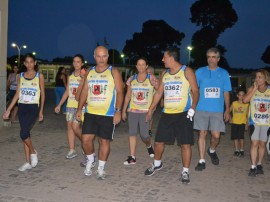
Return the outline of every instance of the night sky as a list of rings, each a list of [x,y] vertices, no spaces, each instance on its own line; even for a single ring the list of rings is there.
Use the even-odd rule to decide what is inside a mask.
[[[164,20],[171,26],[186,35],[182,41],[181,52],[181,63],[187,63],[188,57],[188,52],[186,48],[191,42],[191,38],[195,31],[201,29],[190,22],[190,7],[196,0],[139,0],[135,1],[131,0],[86,0],[9,0],[8,44],[8,56],[12,56],[17,54],[17,50],[9,46],[13,41],[19,45],[25,44],[29,47],[25,50],[22,50],[22,54],[35,51],[38,58],[51,60],[57,57],[72,56],[78,53],[83,54],[88,61],[92,62],[93,50],[97,43],[103,45],[105,36],[109,44],[108,49],[112,48],[117,49],[120,53],[124,47],[126,40],[131,39],[134,32],[141,32],[143,23],[148,20]],[[236,11],[239,19],[233,27],[226,30],[218,39],[218,43],[224,46],[227,50],[226,57],[230,65],[234,68],[260,68],[266,65],[260,59],[267,46],[270,45],[270,0],[231,0],[233,7]]]

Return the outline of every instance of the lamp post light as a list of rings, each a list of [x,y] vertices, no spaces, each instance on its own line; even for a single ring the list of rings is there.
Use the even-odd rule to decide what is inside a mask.
[[[21,48],[27,48],[27,46],[25,45],[19,46],[15,43],[12,43],[11,46],[15,48],[15,46],[18,50],[18,66],[20,69],[20,60]]]
[[[121,56],[123,65],[124,65],[124,61],[125,57],[124,59],[125,55],[123,54],[119,55]]]
[[[31,53],[34,54],[32,55],[36,56],[36,52],[35,51]]]
[[[188,57],[188,67],[190,64],[190,58],[191,52],[193,48],[194,47],[188,46],[187,48],[189,52]]]

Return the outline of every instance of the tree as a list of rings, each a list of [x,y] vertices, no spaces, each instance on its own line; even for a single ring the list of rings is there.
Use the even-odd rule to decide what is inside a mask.
[[[226,29],[231,27],[237,22],[238,18],[237,14],[233,8],[229,0],[198,0],[192,5],[190,9],[192,17],[191,18],[191,22],[196,24],[197,26],[201,26],[201,30],[195,32],[192,38],[192,45],[194,48],[191,53],[191,57],[195,60],[190,64],[197,67],[206,65],[206,57],[205,55],[207,50],[212,47],[217,47],[221,48],[220,53],[221,51],[222,55],[226,52],[226,49],[221,45],[217,45],[217,40],[221,33],[225,31]],[[224,56],[222,56],[219,65],[225,65],[224,68],[229,68],[229,64]]]
[[[123,52],[129,59],[130,63],[134,64],[139,57],[146,57],[151,64],[159,65],[163,64],[161,60],[163,55],[163,51],[168,47],[175,47],[179,48],[181,44],[181,40],[185,37],[184,33],[179,32],[162,20],[150,20],[143,23],[142,32],[133,34],[133,39],[127,40]]]
[[[121,57],[119,51],[115,49],[109,49],[109,56],[108,63],[113,65],[118,64],[118,65],[122,65],[123,62]]]
[[[270,45],[269,45],[264,52],[261,58],[261,60],[265,63],[270,64]]]

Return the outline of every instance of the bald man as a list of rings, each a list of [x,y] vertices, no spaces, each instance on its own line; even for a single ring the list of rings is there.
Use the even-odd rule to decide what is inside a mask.
[[[87,163],[84,172],[85,176],[90,176],[92,173],[92,164],[94,161],[94,141],[96,136],[98,137],[99,147],[98,157],[99,159],[97,174],[97,179],[105,179],[105,173],[104,168],[110,152],[110,142],[113,138],[115,125],[119,123],[121,119],[121,111],[123,99],[123,83],[122,78],[118,70],[110,65],[108,63],[109,54],[107,49],[102,46],[98,46],[94,52],[94,57],[96,64],[89,72],[84,82],[81,94],[79,100],[78,111],[75,117],[79,120],[81,119],[82,109],[85,102],[87,103],[86,107],[86,111],[84,115],[84,122],[82,128],[82,146],[87,158]]]

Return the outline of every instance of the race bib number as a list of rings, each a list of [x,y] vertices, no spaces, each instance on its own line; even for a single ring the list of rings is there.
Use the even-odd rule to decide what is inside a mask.
[[[164,90],[166,98],[167,97],[176,97],[180,95],[181,91],[181,85],[179,84],[167,84],[169,85],[165,85]]]
[[[205,98],[220,98],[220,88],[214,87],[209,87],[204,89],[204,94]]]
[[[25,102],[30,102],[35,100],[36,92],[32,90],[22,90],[21,93],[21,100],[23,100]]]

